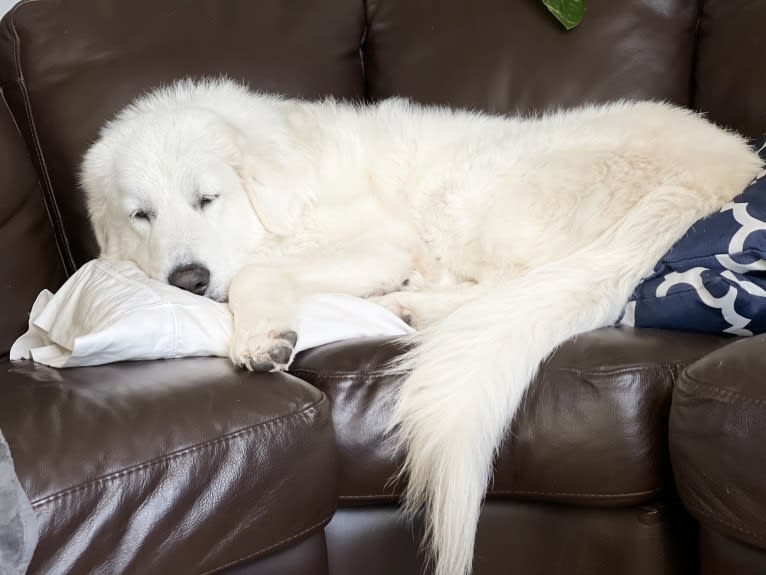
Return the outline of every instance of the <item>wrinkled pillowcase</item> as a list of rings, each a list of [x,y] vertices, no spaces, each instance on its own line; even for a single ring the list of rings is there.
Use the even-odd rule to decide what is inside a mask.
[[[39,295],[30,314],[29,331],[18,339],[11,348],[10,359],[29,359],[56,368],[96,365],[128,360],[143,360],[197,356],[227,356],[233,325],[228,306],[149,278],[132,262],[98,259],[85,264],[54,294],[46,290]],[[368,336],[397,336],[412,333],[413,329],[388,310],[370,301],[342,294],[319,294],[308,298],[300,304],[297,317],[298,340],[294,352],[336,341]]]
[[[625,308],[620,323],[629,326],[703,332],[726,333],[745,336],[766,332],[766,174],[761,174],[744,192],[716,213],[694,224],[687,232],[659,262],[652,273],[638,285]],[[755,148],[766,162],[766,135],[755,143]]]

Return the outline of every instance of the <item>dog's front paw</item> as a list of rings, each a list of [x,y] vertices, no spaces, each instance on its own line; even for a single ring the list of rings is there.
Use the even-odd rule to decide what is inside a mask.
[[[230,357],[234,364],[245,368],[251,371],[266,372],[286,371],[289,366],[297,340],[297,333],[290,329],[274,329],[259,331],[237,330],[232,341],[230,352]]]

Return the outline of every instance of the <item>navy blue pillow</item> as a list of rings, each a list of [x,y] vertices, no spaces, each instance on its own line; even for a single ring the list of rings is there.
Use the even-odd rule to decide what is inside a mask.
[[[745,191],[720,211],[694,224],[688,231],[659,262],[652,273],[638,285],[625,308],[620,323],[624,325],[704,332],[721,332],[745,336],[766,332],[766,173],[747,187]],[[754,144],[762,157],[766,161],[766,135]]]

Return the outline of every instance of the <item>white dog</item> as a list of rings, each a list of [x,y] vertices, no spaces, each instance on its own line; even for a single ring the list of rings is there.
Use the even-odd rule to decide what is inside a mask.
[[[425,509],[437,575],[463,575],[471,571],[475,529],[497,446],[540,362],[558,345],[578,333],[614,323],[634,287],[693,222],[725,205],[759,172],[762,163],[742,138],[718,128],[689,111],[661,103],[623,102],[522,119],[422,107],[399,98],[363,107],[328,101],[310,103],[257,94],[228,81],[184,81],[140,98],[108,124],[86,156],[81,175],[102,254],[134,261],[153,277],[218,300],[228,300],[236,322],[230,357],[238,365],[261,371],[287,370],[294,335],[296,301],[313,292],[340,292],[374,298],[421,328],[414,348],[397,366],[408,371],[390,427],[406,451],[407,510]]]

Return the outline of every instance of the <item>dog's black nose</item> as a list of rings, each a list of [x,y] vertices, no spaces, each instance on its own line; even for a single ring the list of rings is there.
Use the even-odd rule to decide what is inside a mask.
[[[187,264],[175,268],[168,277],[169,284],[191,292],[198,295],[203,295],[209,286],[210,273],[207,268],[199,264]]]

